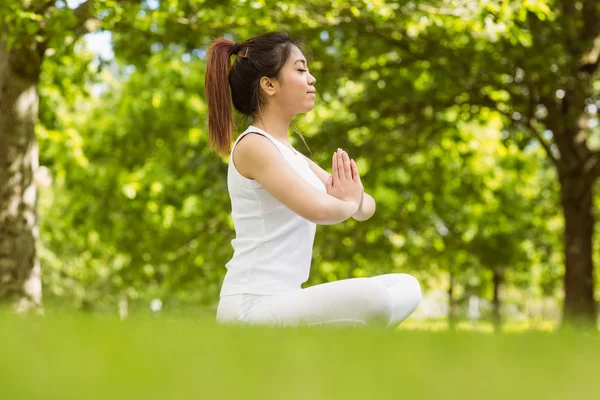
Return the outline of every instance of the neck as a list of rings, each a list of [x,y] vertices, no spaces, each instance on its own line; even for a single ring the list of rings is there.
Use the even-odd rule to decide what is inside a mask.
[[[284,113],[266,109],[262,112],[262,117],[258,117],[254,118],[252,125],[257,127],[265,131],[272,136],[284,143],[290,144],[288,133],[288,130],[291,118]]]

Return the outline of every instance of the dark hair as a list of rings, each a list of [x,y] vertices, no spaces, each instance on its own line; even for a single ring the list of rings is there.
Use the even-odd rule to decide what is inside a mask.
[[[269,32],[238,43],[237,57],[232,66],[230,61],[236,42],[223,38],[214,39],[209,48],[207,56],[207,67],[205,77],[205,84],[206,100],[208,104],[208,129],[210,146],[220,154],[228,153],[234,138],[235,124],[233,117],[232,102],[235,109],[247,117],[257,115],[261,105],[260,90],[260,81],[261,77],[278,78],[281,70],[290,56],[294,45],[302,50],[302,44],[297,40],[282,32]]]

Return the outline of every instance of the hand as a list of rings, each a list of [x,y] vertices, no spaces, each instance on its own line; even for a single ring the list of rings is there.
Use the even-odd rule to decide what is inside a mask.
[[[340,149],[333,155],[332,164],[332,173],[326,185],[327,193],[341,200],[347,201],[355,203],[358,209],[362,201],[363,193],[363,186],[361,182],[356,163],[350,159],[348,155],[345,151]]]

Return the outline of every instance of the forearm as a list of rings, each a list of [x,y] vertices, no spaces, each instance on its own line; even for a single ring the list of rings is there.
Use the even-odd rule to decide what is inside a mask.
[[[332,196],[327,195],[326,199],[322,204],[321,209],[322,211],[318,219],[312,222],[322,225],[330,225],[342,222],[352,217],[357,211],[357,203],[341,200]]]
[[[352,218],[358,221],[364,221],[368,219],[374,215],[376,208],[376,204],[374,198],[368,194],[364,192],[363,200],[359,209],[356,213],[352,215]]]

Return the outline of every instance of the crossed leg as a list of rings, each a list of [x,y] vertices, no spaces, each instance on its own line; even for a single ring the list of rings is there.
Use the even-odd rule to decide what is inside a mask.
[[[244,294],[224,297],[219,305],[217,317],[220,321],[227,321],[256,324],[293,326],[302,325],[346,325],[361,326],[365,325],[394,327],[408,317],[417,307],[421,298],[421,290],[418,281],[409,274],[386,274],[368,278],[353,278],[317,285],[285,294],[268,296]]]

